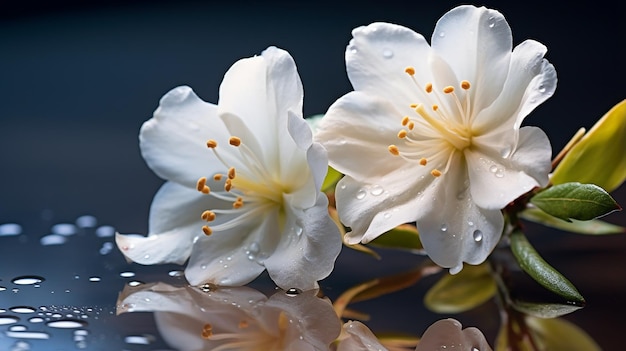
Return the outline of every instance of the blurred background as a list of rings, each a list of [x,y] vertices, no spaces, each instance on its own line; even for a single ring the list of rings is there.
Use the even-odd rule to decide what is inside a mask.
[[[296,61],[305,88],[304,116],[323,113],[337,98],[351,90],[345,71],[343,55],[353,28],[380,20],[405,25],[429,38],[439,17],[459,3],[447,1],[274,2],[98,1],[25,1],[0,5],[0,224],[15,223],[21,225],[21,235],[0,236],[0,287],[0,310],[17,305],[97,306],[109,316],[125,280],[118,272],[139,267],[126,264],[107,235],[95,235],[100,226],[109,226],[123,233],[146,233],[148,211],[152,197],[162,182],[147,168],[139,152],[137,136],[141,123],[150,118],[161,96],[177,85],[190,85],[202,99],[216,104],[222,75],[238,59],[254,55],[271,45],[288,50]],[[550,138],[556,154],[580,126],[588,128],[615,104],[626,98],[626,32],[621,28],[626,5],[611,1],[547,3],[535,0],[474,3],[502,11],[512,28],[514,45],[530,37],[548,46],[547,59],[556,67],[559,83],[555,95],[526,118],[525,124],[542,127]],[[587,308],[566,317],[589,332],[605,350],[621,350],[626,284],[626,236],[590,237],[531,227],[528,236],[540,253],[577,286],[588,302]],[[420,298],[430,282],[377,302],[369,325],[376,331],[398,330],[419,334],[438,317],[424,311]],[[332,298],[344,288],[380,274],[375,262],[344,251],[327,285]],[[80,227],[66,245],[44,246],[40,238],[51,233],[54,224],[73,223],[82,215],[94,216],[91,225]],[[497,324],[495,305],[488,303],[487,312],[455,316],[465,324],[483,328],[492,343]],[[46,278],[40,289],[18,289],[10,280],[21,275],[36,275]],[[413,255],[383,255],[388,260],[387,273],[415,265]],[[92,322],[92,334],[116,340],[125,333],[122,324],[106,322],[97,333]],[[87,278],[108,275],[112,279],[95,287]],[[624,213],[607,216],[609,222],[626,225]],[[357,262],[372,262],[366,273],[350,266]],[[613,195],[624,207],[626,192],[623,186]],[[15,345],[16,339],[0,334],[0,345]],[[149,268],[144,277],[167,272],[169,268]],[[118,349],[101,340],[102,349]],[[40,345],[56,345],[53,337]]]

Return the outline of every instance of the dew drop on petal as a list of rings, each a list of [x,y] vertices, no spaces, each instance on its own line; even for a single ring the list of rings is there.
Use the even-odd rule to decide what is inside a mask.
[[[340,189],[345,190],[346,189],[346,185],[345,184],[341,184],[343,185],[340,185]]]
[[[496,165],[492,165],[491,167],[490,165],[489,171],[493,173],[496,173],[498,171],[498,167]]]
[[[495,174],[496,177],[499,178],[503,178],[504,176],[504,170],[502,169],[498,169],[496,173]]]
[[[376,184],[371,187],[370,192],[372,195],[377,196],[381,195],[384,191],[383,187],[381,186]]]
[[[441,31],[439,34],[439,37],[443,38],[444,36],[445,38],[445,32]]]
[[[385,59],[389,59],[393,58],[394,54],[390,49],[384,49],[383,52],[383,56]]]
[[[366,191],[363,189],[359,189],[361,190],[358,190],[356,194],[356,198],[360,200],[365,198],[366,194]]]
[[[446,232],[448,228],[446,224],[445,223],[441,225],[440,229],[442,232]]]
[[[472,221],[468,221],[468,226],[471,226],[469,227],[474,226],[474,222]]]
[[[392,214],[388,212],[386,212],[383,214],[383,218],[386,219],[390,219],[392,216]]]
[[[358,53],[358,51],[356,47],[352,47],[351,49],[350,47],[350,53],[354,54]]]
[[[544,85],[543,84],[539,85],[539,86],[537,90],[541,93],[545,93],[546,91],[546,89]]]
[[[286,289],[285,293],[287,296],[294,297],[298,295],[303,292],[299,289],[295,288],[291,288],[287,290]]]
[[[473,239],[477,242],[478,242],[482,241],[483,237],[483,234],[481,230],[475,230],[472,235],[473,235]]]

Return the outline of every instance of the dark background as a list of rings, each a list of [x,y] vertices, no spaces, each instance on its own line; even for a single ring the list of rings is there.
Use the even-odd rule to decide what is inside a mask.
[[[68,246],[42,249],[38,241],[54,223],[70,222],[87,213],[125,233],[146,233],[149,202],[162,182],[146,166],[139,153],[137,138],[140,125],[151,116],[161,96],[173,87],[184,84],[192,87],[204,100],[215,103],[223,74],[236,60],[257,54],[271,44],[288,50],[296,61],[305,89],[304,116],[323,113],[331,103],[351,89],[345,73],[343,55],[353,28],[379,20],[405,25],[429,38],[438,18],[458,3],[446,1],[384,1],[295,3],[291,2],[91,1],[87,2],[51,1],[45,4],[29,1],[0,6],[0,223],[20,223],[25,233],[18,238],[0,238],[0,282],[9,288],[11,278],[25,273],[46,276],[51,291],[54,281],[112,271],[127,267],[116,251],[102,259],[96,244],[86,232],[69,253]],[[555,95],[526,118],[525,124],[543,127],[551,140],[555,154],[581,125],[588,128],[611,107],[626,97],[626,34],[623,28],[624,5],[607,1],[581,2],[493,1],[478,4],[502,11],[513,30],[514,45],[530,37],[548,46],[547,58],[556,67],[559,83]],[[544,257],[572,280],[589,302],[586,308],[567,317],[587,330],[605,350],[620,349],[624,313],[623,300],[626,290],[626,237],[589,237],[531,228],[530,238]],[[404,318],[394,314],[376,316],[370,325],[377,330],[390,330],[399,325],[420,334],[435,318],[424,313],[421,306],[406,305],[401,311],[418,314]],[[334,292],[372,276],[373,272],[354,271],[349,265],[362,258],[346,253],[338,262]],[[112,281],[107,294],[90,291],[72,296],[75,304],[114,302],[121,281]],[[491,305],[489,318],[482,317],[487,335],[492,337],[497,314]],[[0,291],[0,308],[19,298]],[[479,316],[470,314],[459,319],[483,328]],[[610,215],[607,220],[626,225],[623,213]],[[623,206],[626,202],[624,186],[613,195]],[[392,310],[394,299],[381,301],[379,310]],[[396,295],[410,298],[424,287]],[[26,301],[32,305],[47,304],[48,296],[39,301]],[[408,267],[412,256],[401,256]],[[415,296],[408,304],[422,305]]]

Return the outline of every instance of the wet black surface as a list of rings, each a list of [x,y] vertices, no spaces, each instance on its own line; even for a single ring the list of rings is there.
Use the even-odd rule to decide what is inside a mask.
[[[216,103],[219,82],[231,63],[274,45],[289,50],[297,63],[305,89],[304,115],[322,114],[334,100],[351,89],[344,70],[343,53],[352,28],[379,20],[407,25],[429,38],[436,20],[455,3],[437,2],[422,8],[419,4],[381,3],[294,5],[289,3],[220,5],[185,2],[176,4],[163,2],[130,4],[95,2],[88,6],[59,1],[58,6],[3,11],[0,20],[0,231],[18,229],[18,234],[0,236],[0,336],[0,350],[151,350],[166,349],[149,314],[134,312],[115,317],[117,295],[130,281],[184,283],[183,278],[168,275],[179,266],[143,267],[126,263],[113,244],[112,230],[128,233],[146,233],[149,202],[162,182],[145,165],[138,151],[137,135],[140,125],[148,119],[163,94],[177,85],[188,84],[205,100]],[[486,4],[503,12],[513,30],[514,44],[531,37],[548,46],[547,58],[556,66],[559,82],[556,94],[529,117],[526,123],[543,127],[557,151],[580,126],[589,127],[610,107],[626,97],[624,65],[626,54],[618,45],[626,40],[619,24],[619,7],[608,2],[550,7],[537,1],[514,5]],[[588,301],[588,307],[567,317],[588,331],[605,350],[620,349],[624,312],[622,298],[626,292],[626,236],[591,237],[544,230],[537,226],[529,226],[529,238],[546,259],[571,279]],[[425,311],[421,302],[425,289],[437,279],[432,276],[413,288],[356,307],[373,315],[368,325],[376,331],[399,331],[420,334],[438,317]],[[412,255],[383,252],[382,264],[362,255],[343,250],[333,275],[321,284],[331,299],[352,285],[381,274],[411,268],[420,261]],[[496,307],[491,301],[479,309],[457,317],[465,325],[479,326],[492,341],[498,324]],[[64,319],[81,322],[77,327],[64,329],[50,327],[46,322]],[[11,280],[23,276],[39,276],[44,281],[33,285],[17,285]],[[274,291],[264,276],[254,285],[268,295]],[[126,343],[125,336],[147,336],[148,345]],[[607,220],[626,226],[624,214],[612,214]],[[20,334],[15,325],[46,334]],[[626,203],[624,187],[614,195],[622,205]],[[34,311],[13,312],[11,307],[32,307]],[[47,240],[66,240],[62,244],[44,245]],[[122,277],[122,272],[133,272],[136,276]],[[12,324],[9,316],[20,319]],[[16,222],[18,228],[5,225]]]

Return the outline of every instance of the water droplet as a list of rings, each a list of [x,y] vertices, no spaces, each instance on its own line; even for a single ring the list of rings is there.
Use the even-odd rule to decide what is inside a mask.
[[[42,246],[61,245],[67,242],[67,237],[62,235],[56,234],[50,234],[40,238],[40,243]]]
[[[130,271],[125,271],[127,272],[122,272],[118,275],[120,275],[120,277],[127,278],[134,277],[135,275],[135,273]]]
[[[260,245],[256,242],[251,242],[248,248],[249,252],[255,254],[259,252],[260,250]]]
[[[489,16],[488,22],[489,20],[489,25],[488,23],[489,28],[494,28],[495,26],[495,17],[491,16],[490,18]]]
[[[31,317],[28,321],[31,323],[41,323],[45,320],[43,318],[39,317]]]
[[[301,236],[303,232],[303,228],[300,226],[296,226],[295,229],[295,233],[298,237]]]
[[[52,226],[51,231],[53,234],[57,234],[66,236],[70,236],[75,234],[77,233],[77,229],[75,225],[74,224],[66,223],[60,223]]]
[[[14,278],[11,282],[17,285],[31,285],[40,283],[46,280],[42,277],[36,276],[19,276],[21,277]]]
[[[96,276],[92,276],[94,277],[90,277],[89,280],[91,282],[97,282],[101,281],[101,278]]]
[[[441,31],[439,34],[439,37],[443,38],[444,36],[445,38],[445,32]]]
[[[295,288],[291,288],[287,290],[286,289],[285,294],[288,296],[293,297],[298,295],[303,292],[299,289]]]
[[[15,325],[10,327],[9,326],[9,331],[26,331],[27,329],[27,327],[23,325]]]
[[[133,281],[128,282],[128,286],[133,287],[135,287],[143,284],[143,282],[135,280]]]
[[[350,50],[350,53],[354,54],[358,53],[358,51],[356,47],[352,47],[348,50]]]
[[[498,169],[498,170],[495,174],[496,177],[499,178],[503,178],[504,176],[504,170],[502,169]]]
[[[498,167],[496,165],[492,165],[491,167],[490,165],[489,171],[493,173],[496,173],[498,171]]]
[[[54,328],[65,329],[82,328],[87,326],[87,323],[83,321],[79,320],[71,319],[59,319],[61,320],[56,320],[47,322],[46,325],[49,327]]]
[[[540,86],[539,84],[538,91],[541,93],[545,93],[546,91],[546,89],[544,85],[542,83]]]
[[[35,308],[27,306],[17,306],[9,308],[9,310],[15,313],[33,313],[37,310]]]
[[[472,221],[468,221],[468,226],[471,226],[469,227],[474,226],[474,222]]]
[[[0,286],[0,292],[7,290],[7,288],[2,286]]]
[[[204,292],[209,292],[213,290],[213,287],[209,284],[207,283],[200,286],[200,290]]]
[[[49,334],[45,332],[27,331],[6,331],[5,335],[12,338],[25,339],[34,339],[43,340],[48,339],[50,338]]]
[[[82,228],[92,228],[96,226],[97,224],[97,220],[94,216],[88,215],[84,215],[79,217],[78,217],[75,222],[77,227]]]
[[[446,232],[448,228],[446,224],[445,223],[441,225],[440,229],[442,232]]]
[[[0,325],[6,325],[16,323],[20,320],[18,317],[12,316],[0,316]]]
[[[102,238],[105,237],[111,237],[115,235],[115,228],[111,226],[106,225],[98,227],[95,231],[95,235]]]
[[[111,242],[104,242],[99,250],[99,253],[102,255],[106,255],[110,253],[113,250],[114,246]]]
[[[17,288],[13,288],[11,291],[14,293],[18,293],[19,291],[19,289]]]
[[[356,194],[356,198],[360,200],[365,198],[366,194],[366,191],[363,189],[359,189],[361,190],[358,190]]]
[[[13,223],[8,223],[0,225],[0,236],[13,236],[18,235],[22,233],[22,228],[19,224]]]
[[[383,52],[383,56],[385,59],[389,59],[393,58],[394,54],[390,49],[384,49]]]
[[[125,337],[124,340],[127,344],[142,345],[148,345],[154,341],[155,337],[151,335],[147,334],[143,334],[145,335],[130,335]]]
[[[346,185],[345,184],[341,184],[343,185],[340,185],[340,189],[345,190],[346,189]]]
[[[388,212],[386,212],[383,214],[383,218],[386,219],[390,219],[392,216],[392,214]]]
[[[478,242],[482,241],[483,237],[483,235],[482,231],[478,230],[475,230],[473,233],[473,237],[476,242]]]
[[[377,196],[381,195],[384,191],[383,187],[379,185],[375,184],[376,185],[372,185],[370,189],[370,193],[375,196]]]
[[[501,157],[506,159],[507,158],[509,157],[511,152],[511,148],[509,147],[507,147],[501,150]]]

